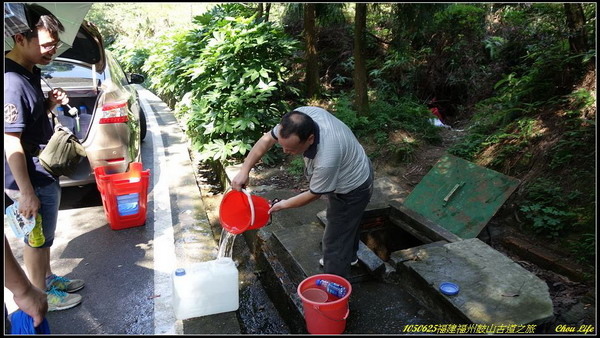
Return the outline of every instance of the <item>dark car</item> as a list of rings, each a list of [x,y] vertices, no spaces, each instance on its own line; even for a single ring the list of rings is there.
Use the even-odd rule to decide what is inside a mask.
[[[73,175],[60,177],[61,186],[78,186],[95,182],[94,167],[105,166],[108,173],[126,172],[130,162],[138,162],[141,157],[141,143],[146,134],[146,119],[138,98],[138,94],[133,84],[144,82],[144,77],[138,74],[126,74],[110,52],[104,49],[103,40],[98,30],[93,24],[84,21],[81,26],[72,46],[49,64],[42,67],[42,88],[46,94],[52,88],[62,88],[67,92],[69,99],[68,105],[56,106],[55,111],[61,124],[71,129],[85,147],[87,155]]]

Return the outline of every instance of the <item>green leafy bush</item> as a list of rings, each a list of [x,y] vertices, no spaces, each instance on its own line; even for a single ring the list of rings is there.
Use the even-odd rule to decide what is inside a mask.
[[[401,129],[410,133],[430,143],[435,143],[440,141],[438,130],[430,121],[434,116],[426,106],[414,98],[408,96],[406,97],[394,98],[387,100],[374,100],[371,105],[371,113],[370,120],[365,129],[365,134],[372,134],[380,130],[386,130],[391,131]]]
[[[574,243],[570,243],[570,248],[571,252],[575,255],[576,260],[581,263],[586,263],[590,264],[593,263],[596,256],[596,234],[592,233],[586,233],[581,236],[581,239]]]
[[[369,123],[369,119],[365,116],[359,116],[356,111],[354,107],[353,99],[351,94],[343,94],[336,98],[334,105],[334,109],[332,113],[339,119],[346,124],[349,128],[355,132],[358,132],[364,128]]]
[[[304,161],[303,157],[299,155],[295,155],[290,162],[286,169],[288,173],[296,177],[300,177],[303,175],[304,171]]]
[[[115,56],[121,65],[124,71],[130,73],[139,73],[143,75],[147,78],[149,76],[143,70],[143,66],[145,62],[151,54],[151,49],[142,43],[133,47],[132,47],[126,42],[122,40],[118,40],[108,48]]]
[[[353,107],[352,94],[343,94],[336,98],[334,105],[334,114],[350,128],[359,137],[373,138],[377,143],[382,145],[388,143],[387,133],[400,129],[411,133],[427,142],[434,143],[440,141],[438,128],[433,125],[430,120],[433,116],[426,106],[422,104],[412,97],[402,97],[400,98],[383,96],[383,99],[374,99],[370,104],[371,113],[367,116],[359,116]]]
[[[461,141],[454,144],[448,148],[448,153],[462,158],[466,160],[472,161],[481,150],[484,149],[484,143],[488,135],[480,133],[474,132],[469,132]]]
[[[475,5],[465,4],[454,4],[441,11],[434,14],[436,29],[444,32],[449,35],[456,35],[473,34],[477,36],[483,35],[483,30],[485,18],[485,10],[482,8]]]
[[[525,199],[520,209],[524,216],[530,223],[532,230],[537,233],[542,234],[550,238],[556,238],[564,234],[565,231],[573,228],[577,221],[575,212],[570,211],[569,200],[565,195],[562,188],[552,180],[540,178],[530,184],[527,191]]]
[[[143,69],[150,78],[150,87],[171,107],[182,99],[184,95],[192,89],[193,83],[188,79],[182,76],[183,69],[199,52],[199,48],[193,36],[186,30],[173,30],[162,35],[158,36],[151,42],[154,46],[151,54],[144,64]]]
[[[334,99],[334,106],[333,113],[353,131],[358,138],[365,141],[369,140],[382,147],[381,150],[390,151],[394,158],[402,162],[408,161],[414,158],[414,154],[422,142],[435,143],[440,142],[439,127],[434,126],[431,122],[432,114],[427,107],[411,97],[405,97],[399,98],[384,96],[380,99],[371,100],[370,107],[371,113],[367,116],[359,116],[353,108],[352,94],[343,94]],[[406,139],[391,141],[389,135],[400,130],[406,132],[412,136],[411,140]],[[376,150],[371,156],[377,157],[383,154]]]
[[[281,28],[272,23],[256,20],[242,4],[218,5],[205,15],[196,18],[197,28],[159,44],[160,54],[151,56],[144,69],[152,73],[153,85],[160,93],[174,98],[177,115],[186,126],[186,131],[200,156],[199,160],[226,162],[242,158],[258,138],[278,121],[281,115],[289,110],[287,101],[297,97],[298,91],[293,87],[286,84],[290,64],[299,44],[286,35]]]

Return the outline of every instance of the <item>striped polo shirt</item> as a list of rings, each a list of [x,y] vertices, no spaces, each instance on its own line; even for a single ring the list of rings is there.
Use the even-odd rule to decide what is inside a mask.
[[[368,179],[370,172],[370,162],[363,148],[349,128],[332,114],[323,108],[306,106],[294,109],[311,117],[316,124],[318,130],[315,134],[315,143],[303,154],[305,165],[305,174],[308,178],[310,191],[315,194],[323,194],[332,193],[345,194],[357,188]],[[273,128],[272,134],[279,136],[279,124]]]

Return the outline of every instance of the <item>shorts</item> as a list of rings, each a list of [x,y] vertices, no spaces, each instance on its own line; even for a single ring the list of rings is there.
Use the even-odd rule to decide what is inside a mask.
[[[52,246],[55,234],[61,197],[61,190],[59,181],[54,182],[40,187],[34,187],[35,193],[41,204],[40,210],[37,212],[41,214],[42,220],[42,227],[45,238],[45,243],[39,248],[46,248]],[[10,199],[14,201],[18,201],[20,194],[18,190],[5,189],[5,192]],[[29,246],[26,235],[24,242]]]

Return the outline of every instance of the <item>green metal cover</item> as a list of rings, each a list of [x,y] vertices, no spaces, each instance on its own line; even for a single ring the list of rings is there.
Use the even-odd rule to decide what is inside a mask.
[[[519,180],[451,155],[444,155],[423,178],[405,200],[404,206],[420,214],[458,236],[464,239],[475,238],[502,205],[520,184]]]

